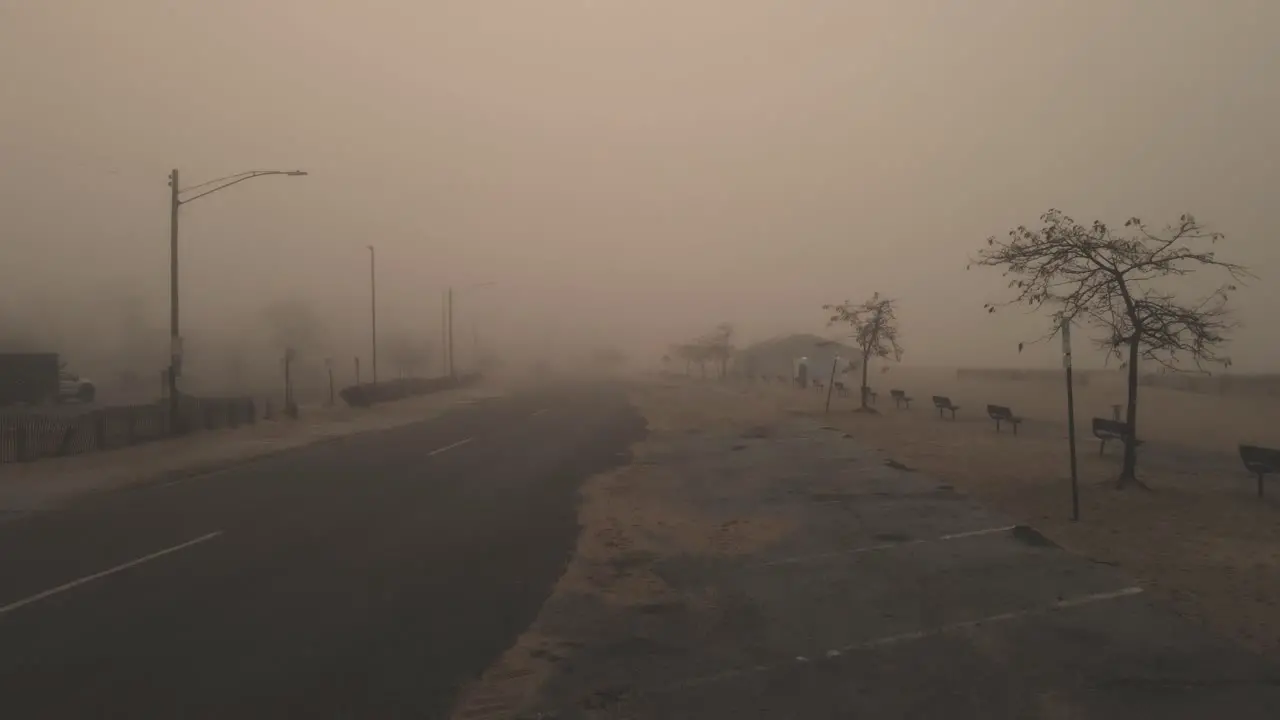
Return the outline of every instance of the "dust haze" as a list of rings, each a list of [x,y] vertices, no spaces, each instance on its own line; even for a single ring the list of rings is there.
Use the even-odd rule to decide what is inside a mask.
[[[1229,350],[1238,372],[1275,371],[1277,224],[1272,201],[1280,184],[1280,47],[1273,40],[1280,4],[1263,0],[1037,0],[914,1],[806,0],[300,0],[189,2],[162,0],[0,0],[0,339],[6,346],[55,350],[86,372],[159,377],[168,349],[168,172],[179,167],[184,186],[251,169],[306,170],[308,177],[263,177],[181,208],[181,298],[189,374],[232,384],[274,368],[285,344],[314,364],[332,357],[346,376],[370,346],[369,244],[377,247],[379,368],[431,374],[440,367],[442,292],[454,287],[459,363],[489,352],[519,363],[578,356],[601,346],[619,347],[636,364],[652,364],[669,345],[733,322],[741,344],[792,331],[830,334],[821,305],[883,293],[898,299],[907,365],[1052,366],[1055,347],[1015,348],[1045,328],[1042,316],[983,313],[982,304],[1005,296],[999,273],[964,269],[983,241],[1056,207],[1083,221],[1118,223],[1135,214],[1160,226],[1187,211],[1228,237],[1221,251],[1260,277],[1233,297],[1240,327]],[[1080,350],[1081,365],[1103,363]]]

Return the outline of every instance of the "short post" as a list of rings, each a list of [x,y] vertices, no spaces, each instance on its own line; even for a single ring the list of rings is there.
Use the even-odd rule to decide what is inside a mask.
[[[360,361],[358,356],[354,357],[355,377],[355,383],[357,386],[361,384]]]

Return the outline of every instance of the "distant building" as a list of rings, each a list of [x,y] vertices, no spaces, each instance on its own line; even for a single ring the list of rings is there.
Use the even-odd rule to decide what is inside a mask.
[[[833,362],[838,354],[842,360],[836,370],[837,378],[849,367],[849,362],[858,358],[858,352],[855,348],[811,334],[794,334],[770,339],[745,348],[735,353],[735,368],[739,375],[755,377],[764,376],[775,379],[779,376],[793,380],[798,361],[805,357],[809,378],[825,381],[829,378]]]

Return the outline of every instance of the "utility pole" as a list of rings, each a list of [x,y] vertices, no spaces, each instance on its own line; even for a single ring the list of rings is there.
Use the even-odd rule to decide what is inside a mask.
[[[449,374],[451,379],[456,379],[456,373],[454,361],[454,346],[453,323],[454,316],[453,309],[453,290],[451,286],[447,292],[447,311],[448,315],[447,330],[447,343]]]
[[[441,337],[440,343],[441,363],[442,372],[448,373],[447,338],[448,331],[447,326],[448,320],[447,293],[442,291],[441,300],[441,323],[440,327]]]
[[[179,318],[179,260],[178,256],[179,212],[180,203],[179,194],[179,169],[173,169],[169,178],[171,190],[170,200],[171,222],[170,245],[170,297],[171,311],[170,326],[171,336],[170,359],[167,379],[168,383],[170,433],[177,434],[181,432],[177,379],[181,362],[181,348]]]
[[[370,257],[371,308],[371,336],[372,366],[371,370],[372,378],[372,382],[376,385],[377,379],[377,315],[375,250],[374,246],[369,245]]]

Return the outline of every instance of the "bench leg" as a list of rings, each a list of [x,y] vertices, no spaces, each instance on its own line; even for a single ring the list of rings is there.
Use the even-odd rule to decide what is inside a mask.
[[[1012,422],[1013,433],[1016,437],[1018,433],[1018,427],[1019,423],[1018,422],[1014,422],[1013,424]]]
[[[1001,421],[998,419],[996,419],[996,428],[998,433],[1001,432]]]
[[[1260,472],[1258,474],[1258,483],[1257,490],[1258,498],[1261,499],[1264,497],[1264,473]]]
[[[1100,449],[1099,456],[1103,456],[1105,452],[1105,448],[1106,440],[1104,439],[1100,441]]]

